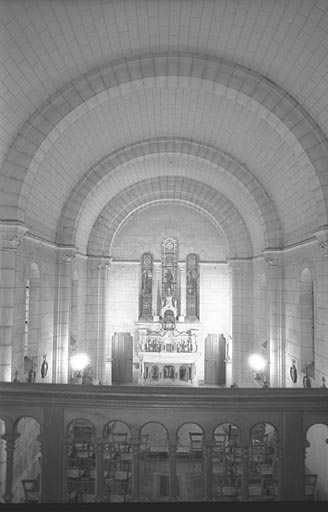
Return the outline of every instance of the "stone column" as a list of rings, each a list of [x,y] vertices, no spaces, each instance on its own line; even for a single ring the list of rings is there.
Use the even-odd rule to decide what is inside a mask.
[[[71,439],[65,438],[64,442],[63,443],[63,457],[64,459],[62,465],[63,469],[62,480],[62,500],[60,501],[67,502],[69,501],[68,484],[68,458],[70,454],[72,446],[72,442]]]
[[[279,257],[277,251],[266,251],[264,254],[267,264],[270,312],[270,338],[267,349],[267,380],[271,387],[285,387],[285,375],[284,371],[285,365],[285,355],[284,342],[281,333],[281,315],[282,311],[281,304],[281,285],[280,280]]]
[[[105,259],[104,264],[103,272],[104,284],[104,335],[103,354],[104,362],[103,373],[100,378],[102,384],[108,385],[112,384],[112,341],[110,338],[111,333],[110,330],[110,324],[109,297],[109,288],[110,270],[111,272],[113,258],[109,256]]]
[[[5,494],[3,495],[3,499],[5,503],[12,503],[13,493],[12,494],[13,471],[13,462],[16,439],[21,435],[17,433],[13,433],[11,434],[6,434],[2,435],[2,439],[4,439],[6,443],[7,460],[6,467],[6,479]]]
[[[132,450],[132,502],[139,502],[140,486],[140,447],[141,439],[137,440],[131,437],[130,442]]]
[[[177,491],[176,486],[176,458],[177,442],[175,441],[170,441],[169,444],[169,501],[176,501],[176,495]]]
[[[277,466],[276,472],[277,476],[277,484],[278,500],[281,500],[282,492],[282,481],[283,455],[282,449],[280,444],[277,444],[275,448],[275,455]],[[275,481],[273,485],[275,486]],[[274,480],[275,476],[273,476]]]
[[[160,263],[155,263],[154,261],[153,266],[153,272],[152,295],[152,306],[153,320],[155,321],[159,321],[159,316],[161,304],[160,299],[160,287],[161,279],[160,272],[161,268],[160,267]]]
[[[282,425],[281,447],[283,455],[283,464],[281,464],[279,484],[280,490],[280,499],[283,501],[300,501],[304,500],[304,452],[301,448],[304,444],[304,433],[303,416],[302,411],[290,410],[282,414]]]
[[[105,439],[100,438],[95,440],[96,465],[96,494],[95,501],[99,503],[103,501],[104,497],[104,470],[103,457],[104,447],[106,443]]]
[[[61,248],[59,253],[58,272],[58,279],[57,283],[58,290],[57,315],[56,327],[54,334],[53,372],[53,383],[66,383],[70,381],[69,362],[69,345],[70,323],[71,284],[72,271],[71,266],[75,253],[75,248],[71,247]]]
[[[43,407],[43,425],[47,427],[42,430],[42,456],[41,460],[42,464],[41,479],[42,500],[46,503],[59,503],[66,492],[66,483],[63,478],[68,478],[63,473],[63,459],[65,458],[65,465],[68,459],[65,457],[64,430],[64,407],[54,407],[51,404]]]
[[[186,264],[184,263],[179,263],[178,269],[180,274],[179,277],[180,287],[179,308],[179,320],[180,322],[184,322],[186,314]]]
[[[14,370],[19,370],[18,368],[12,369],[12,355],[13,333],[14,319],[15,297],[16,252],[18,247],[22,242],[27,229],[21,225],[7,224],[0,224],[0,270],[1,276],[0,299],[0,308],[1,312],[0,319],[0,381],[6,381],[11,382]],[[22,324],[22,334],[24,328]]]
[[[248,489],[249,467],[249,443],[248,441],[244,441],[240,443],[241,452],[242,464],[242,470],[241,491],[242,501],[248,501]]]
[[[97,383],[102,383],[107,381],[106,374],[106,344],[108,333],[108,289],[109,272],[110,272],[112,257],[108,257],[106,258],[102,258],[97,267],[98,276],[97,283],[98,292],[97,309],[97,328],[96,351],[96,365],[94,377]]]
[[[232,374],[231,379],[234,383],[238,383],[242,375],[241,354],[240,346],[241,344],[240,336],[241,324],[241,313],[240,309],[241,293],[241,270],[239,265],[236,261],[229,260],[229,279],[231,318],[231,345],[230,349],[231,361],[231,372]]]
[[[214,444],[213,440],[206,440],[205,443],[204,449],[205,453],[204,463],[205,473],[205,501],[212,501],[213,497],[212,474],[212,453]]]

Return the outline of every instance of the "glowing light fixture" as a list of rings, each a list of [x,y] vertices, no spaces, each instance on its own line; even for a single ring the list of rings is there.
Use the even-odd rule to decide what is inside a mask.
[[[249,356],[248,362],[250,367],[253,371],[254,379],[257,381],[263,379],[263,383],[266,388],[268,385],[266,378],[265,372],[266,366],[267,361],[266,361],[265,357],[260,354],[254,353]]]
[[[76,384],[80,384],[82,383],[83,371],[89,364],[89,359],[87,355],[83,353],[74,353],[70,359],[71,372],[71,383]]]
[[[89,359],[87,355],[83,353],[77,353],[72,356],[70,362],[72,371],[77,372],[82,372],[82,371],[89,363]]]

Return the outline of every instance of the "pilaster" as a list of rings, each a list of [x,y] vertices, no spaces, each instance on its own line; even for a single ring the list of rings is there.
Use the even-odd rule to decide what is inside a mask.
[[[108,315],[108,309],[106,306],[108,303],[108,287],[109,275],[111,267],[112,257],[102,257],[97,266],[97,270],[98,274],[97,279],[97,328],[96,351],[96,359],[95,376],[96,382],[102,383],[107,380],[106,377],[106,362],[104,356],[106,346],[106,342],[108,334],[108,324],[109,320]]]
[[[268,359],[269,381],[270,387],[283,387],[285,384],[285,378],[283,370],[285,366],[285,353],[281,331],[281,317],[282,313],[281,300],[281,289],[279,259],[279,251],[275,251],[264,251],[264,256],[267,264],[268,286],[270,310],[270,337],[267,349]]]
[[[53,356],[53,382],[58,383],[65,383],[69,382],[69,345],[70,323],[71,286],[72,274],[72,262],[75,256],[76,251],[74,247],[64,247],[59,249],[58,270],[58,290],[57,315],[57,319],[54,340],[55,349]]]
[[[25,226],[19,224],[7,223],[0,223],[0,268],[1,276],[0,301],[0,381],[12,381],[12,353],[15,295],[16,252],[18,248],[23,241],[27,230]]]

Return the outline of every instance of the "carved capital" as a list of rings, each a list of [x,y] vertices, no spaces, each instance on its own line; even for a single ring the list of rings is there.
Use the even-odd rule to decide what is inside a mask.
[[[75,247],[62,247],[61,250],[61,262],[67,264],[73,263],[72,262],[76,255],[76,251]]]
[[[13,451],[15,444],[16,441],[20,435],[19,433],[13,433],[11,434],[3,434],[1,437],[2,439],[6,441],[6,451]]]
[[[113,260],[113,258],[109,256],[110,257],[105,257],[101,258],[101,260],[97,265],[97,269],[102,270],[100,269],[109,270],[111,269],[111,264]]]
[[[16,250],[20,244],[21,244],[28,229],[24,226],[17,224],[13,224],[9,223],[9,224],[0,223],[0,249],[9,249]]]
[[[241,270],[241,268],[239,260],[230,258],[229,260],[228,258],[228,263],[229,265],[228,270],[231,275],[236,274],[240,274]]]
[[[270,266],[277,266],[279,262],[279,257],[280,251],[278,250],[267,250],[263,251],[263,254],[267,264]]]
[[[324,250],[326,256],[328,256],[328,225],[326,225],[319,229],[313,233],[318,242],[320,247]]]

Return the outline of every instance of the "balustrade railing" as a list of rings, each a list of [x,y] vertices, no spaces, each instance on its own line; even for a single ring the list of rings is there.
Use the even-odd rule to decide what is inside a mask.
[[[250,501],[249,488],[255,466],[261,468],[267,489],[274,489],[266,494],[267,500],[300,501],[305,500],[305,457],[307,429],[316,424],[328,424],[328,401],[327,389],[303,389],[189,388],[165,388],[129,386],[92,386],[33,383],[0,383],[0,420],[3,424],[0,448],[0,456],[6,463],[4,492],[0,502],[14,503],[20,500],[16,490],[22,480],[30,477],[26,464],[29,446],[18,445],[22,418],[29,429],[29,439],[39,444],[41,457],[40,500],[45,503],[69,501],[75,482],[81,494],[94,501],[112,501],[111,484],[115,475],[123,479],[127,475],[123,499],[136,502],[151,501],[219,501],[223,498],[223,477],[236,477],[239,483],[237,497],[238,501]],[[84,457],[86,450],[83,440],[80,460],[75,455],[71,462],[68,458],[72,451],[72,424],[81,420],[90,426],[92,450],[90,457]],[[252,443],[263,443],[251,434],[253,427],[268,424],[274,434],[274,452],[270,451],[267,460],[256,458]],[[238,449],[232,452],[230,439],[223,454],[219,453],[214,434],[221,425],[228,425],[224,432],[238,433]],[[201,458],[193,457],[187,441],[189,431],[202,431],[204,442]],[[111,434],[118,429],[126,431],[128,451],[120,453],[111,448]],[[84,478],[82,469],[86,464],[92,458],[91,468]],[[143,436],[147,436],[147,450],[141,449]],[[271,464],[275,468],[274,479],[268,469]],[[120,462],[128,465],[128,469],[117,468]],[[263,439],[271,437],[263,429]],[[256,428],[256,436],[260,435],[262,429]],[[32,423],[26,424],[26,418],[30,418]]]

